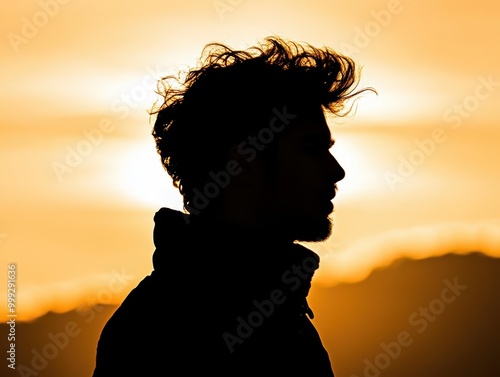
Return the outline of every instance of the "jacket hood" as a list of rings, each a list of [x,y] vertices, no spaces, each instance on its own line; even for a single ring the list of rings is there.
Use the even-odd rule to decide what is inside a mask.
[[[160,248],[172,243],[173,239],[181,237],[186,232],[191,216],[180,211],[164,207],[156,212],[154,218],[155,225],[153,233],[153,240],[156,247]]]
[[[179,247],[187,235],[188,225],[190,221],[190,215],[184,213],[180,211],[164,207],[155,212],[154,219],[153,241],[156,249],[153,255],[153,266],[155,270],[169,262],[165,259],[169,258],[170,251]]]

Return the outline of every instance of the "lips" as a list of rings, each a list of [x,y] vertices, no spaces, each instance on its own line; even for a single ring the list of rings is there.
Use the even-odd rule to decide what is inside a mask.
[[[334,206],[331,200],[333,199],[333,198],[332,199],[324,200],[323,202],[324,204],[324,208],[327,213],[331,213],[333,211],[334,207]]]
[[[329,200],[333,200],[335,198],[337,190],[337,186],[335,183],[332,187],[332,190],[328,192],[328,194]]]
[[[334,199],[336,195],[336,191],[334,191],[328,195],[328,197],[330,201]]]
[[[332,201],[335,197],[337,188],[336,185],[332,185],[334,186],[326,186],[333,189],[331,189],[323,191],[321,196],[319,198],[324,204],[325,211],[328,211],[328,214],[332,212],[334,208]]]
[[[332,202],[336,195],[336,187],[334,187],[334,191],[330,193],[329,193],[328,197],[329,205],[329,213],[331,213],[334,209],[334,204]]]
[[[328,202],[330,203],[330,211],[328,212],[332,212],[334,209],[334,204],[332,202]]]

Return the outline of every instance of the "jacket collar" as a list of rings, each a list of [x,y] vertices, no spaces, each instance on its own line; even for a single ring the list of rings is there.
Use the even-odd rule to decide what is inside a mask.
[[[243,280],[249,277],[257,280],[269,276],[277,271],[284,283],[288,282],[291,289],[297,287],[296,293],[303,297],[307,296],[314,271],[319,267],[319,256],[312,251],[298,244],[273,238],[272,231],[256,233],[238,225],[203,217],[188,215],[176,210],[164,207],[157,211],[154,217],[155,226],[153,233],[153,238],[156,249],[153,256],[153,268],[158,271],[167,270],[171,273],[174,265],[175,274],[181,274],[188,270],[206,267],[219,270],[217,273]]]

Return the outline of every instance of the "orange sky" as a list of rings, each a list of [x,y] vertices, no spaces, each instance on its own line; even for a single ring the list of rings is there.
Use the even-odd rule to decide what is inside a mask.
[[[375,87],[380,95],[365,95],[358,101],[358,112],[346,119],[330,121],[337,144],[332,150],[347,172],[337,195],[334,236],[323,245],[310,246],[322,255],[322,266],[316,279],[318,284],[361,279],[376,266],[385,265],[401,254],[419,258],[451,251],[464,252],[475,249],[500,257],[500,176],[498,172],[500,131],[498,106],[500,94],[499,6],[493,1],[465,2],[420,0],[362,1],[333,0],[284,1],[124,1],[32,0],[4,5],[0,23],[2,68],[0,142],[0,209],[0,276],[5,276],[8,263],[18,264],[19,319],[30,319],[49,310],[69,310],[83,302],[117,303],[151,268],[153,214],[161,205],[180,209],[181,201],[155,155],[147,112],[154,100],[153,82],[162,75],[193,65],[205,43],[217,41],[244,48],[271,34],[333,48],[353,56],[363,67],[362,85]]]

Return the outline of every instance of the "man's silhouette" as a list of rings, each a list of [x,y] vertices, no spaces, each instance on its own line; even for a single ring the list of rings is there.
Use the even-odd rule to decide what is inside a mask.
[[[153,134],[162,163],[183,196],[185,214],[165,207],[155,214],[153,270],[129,295],[104,327],[98,345],[94,377],[113,376],[333,376],[330,359],[311,321],[313,314],[306,300],[314,272],[319,266],[319,256],[296,242],[327,240],[331,232],[332,201],[336,192],[336,183],[344,178],[345,172],[330,152],[333,142],[324,112],[344,116],[345,101],[357,95],[357,70],[352,60],[329,49],[297,44],[272,37],[255,47],[240,52],[218,43],[206,46],[199,67],[192,69],[177,86],[175,76],[162,79],[163,104],[152,112],[156,117]]]

